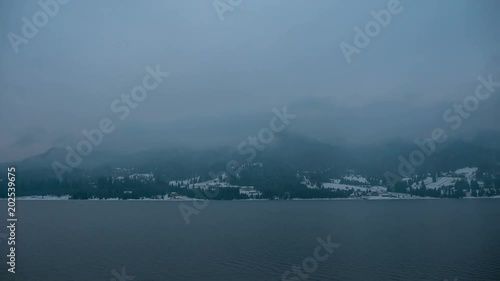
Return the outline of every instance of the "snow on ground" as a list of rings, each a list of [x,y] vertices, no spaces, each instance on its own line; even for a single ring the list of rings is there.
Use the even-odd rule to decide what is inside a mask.
[[[330,182],[322,183],[323,188],[330,189],[350,190],[352,189],[356,191],[361,191],[382,192],[386,192],[387,188],[380,186],[358,186],[346,184],[340,184],[340,180],[336,179],[332,179],[332,182]],[[319,187],[314,186],[309,180],[308,178],[304,176],[303,181],[300,183],[311,189],[316,189]],[[362,180],[364,179],[368,185],[368,183],[365,178],[359,178]],[[353,180],[351,176],[348,180]],[[349,177],[343,177],[347,179]]]
[[[214,180],[209,180],[204,182],[194,183],[187,185],[181,187],[183,187],[191,189],[194,188],[203,189],[207,189],[215,187],[238,187],[240,186],[235,186],[230,184],[226,182],[222,182],[217,179],[212,179]]]
[[[301,184],[306,185],[307,188],[312,189],[316,189],[317,187],[312,185],[312,184],[307,177],[304,176],[303,179],[303,181],[301,181]]]
[[[163,199],[152,199],[155,200],[169,200],[186,201],[191,201],[195,200],[194,198],[190,198],[186,196],[178,195],[174,197],[171,197],[167,194],[163,196]],[[201,198],[200,200],[202,200]]]
[[[467,167],[466,168],[462,168],[455,171],[455,174],[461,175],[465,175],[467,177],[472,177],[477,172],[478,168],[476,167],[471,167],[473,168]]]
[[[351,175],[349,176],[344,176],[343,179],[351,181],[354,181],[366,184],[368,184],[370,183],[366,180],[367,179],[359,175]]]
[[[242,186],[241,188],[240,186],[239,192],[240,194],[244,194],[248,196],[249,197],[256,197],[262,195],[262,193],[256,190],[255,189],[253,186]]]
[[[262,193],[258,191],[252,186],[244,186],[232,185],[226,182],[221,181],[217,178],[210,180],[202,182],[196,182],[200,177],[179,181],[170,181],[169,184],[172,185],[177,186],[178,183],[182,183],[180,187],[185,188],[193,189],[193,188],[205,190],[218,187],[221,188],[235,188],[239,189],[240,194],[245,194],[250,197],[254,197],[262,195]],[[228,178],[226,174],[222,175],[222,179]]]
[[[475,177],[478,169],[477,167],[471,167],[473,168],[467,167],[465,168],[459,169],[455,171],[455,174],[465,176],[469,183],[470,185],[471,179],[472,181]]]
[[[434,183],[432,177],[428,177],[424,180],[424,184],[425,184],[427,189],[436,189],[441,188],[445,186],[454,186],[455,182],[459,180],[461,178],[455,177],[438,177]],[[414,188],[418,188],[420,187],[420,183],[415,183],[411,186]]]
[[[322,183],[323,187],[328,189],[332,189],[349,190],[353,189],[357,191],[370,191],[385,192],[388,190],[384,187],[380,186],[374,186],[364,187],[351,185],[335,183]]]
[[[169,185],[177,186],[178,182],[179,184],[180,182],[181,186],[186,186],[191,183],[195,183],[200,180],[200,176],[199,176],[184,180],[173,180],[169,181]]]
[[[130,180],[131,179],[135,179],[138,180],[136,179],[146,180],[150,180],[154,179],[153,174],[151,173],[147,174],[135,174],[129,175]]]
[[[399,200],[403,199],[408,200],[420,200],[424,199],[431,200],[438,199],[440,198],[424,197],[415,196],[411,196],[408,194],[403,194],[399,196],[394,194],[392,194],[394,195],[389,197],[387,196],[369,196],[365,197],[366,199],[371,200]]]
[[[440,177],[436,178],[436,182],[433,182],[432,177],[427,177],[424,181],[424,185],[425,183],[427,189],[436,189],[441,188],[447,186],[454,186],[457,181],[464,179],[460,176],[465,176],[469,183],[474,179],[478,168],[474,167],[473,168],[467,167],[466,168],[462,168],[455,171],[453,174],[457,176],[448,176]],[[412,185],[413,188],[420,188],[420,181]]]
[[[15,199],[20,200],[52,200],[50,201],[57,200],[69,200],[70,196],[71,195],[57,196],[48,195],[46,196],[26,196],[18,197]]]

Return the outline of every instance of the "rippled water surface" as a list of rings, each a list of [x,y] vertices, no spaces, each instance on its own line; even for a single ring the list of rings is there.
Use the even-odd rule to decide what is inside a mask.
[[[19,201],[17,207],[18,222],[17,231],[17,274],[6,274],[7,245],[5,240],[0,243],[1,263],[0,280],[81,281],[113,280],[117,281],[186,280],[282,280],[284,272],[290,271],[285,280],[494,280],[500,280],[500,200],[485,200],[329,201],[247,201],[211,202],[198,214],[190,217],[191,223],[187,226],[179,211],[179,202],[115,201]],[[318,239],[327,240],[329,235],[332,242],[340,244],[323,262],[314,261],[315,250],[320,246]],[[6,202],[1,200],[0,205],[5,211],[0,212],[1,224],[6,222]],[[308,272],[301,266],[305,258],[309,263]],[[299,273],[294,273],[292,265],[298,265]],[[124,269],[128,277],[118,276]],[[321,255],[328,253],[321,247]]]

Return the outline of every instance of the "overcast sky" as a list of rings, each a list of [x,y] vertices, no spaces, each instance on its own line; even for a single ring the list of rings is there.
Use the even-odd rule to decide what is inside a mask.
[[[441,114],[444,107],[460,101],[474,91],[478,75],[495,74],[498,79],[500,58],[499,48],[500,4],[497,0],[465,1],[458,0],[418,1],[401,0],[402,12],[392,16],[391,23],[348,63],[339,46],[340,42],[353,43],[355,25],[362,28],[373,18],[369,11],[387,9],[388,0],[346,1],[322,0],[246,0],[226,13],[222,22],[211,0],[117,1],[72,1],[59,7],[59,12],[15,53],[7,35],[11,32],[22,36],[22,17],[32,18],[41,8],[36,1],[0,1],[0,96],[0,161],[17,160],[42,152],[53,146],[73,145],[81,137],[80,130],[96,128],[100,119],[107,116],[116,118],[109,108],[112,101],[141,83],[146,72],[145,66],[157,66],[172,74],[117,126],[117,136],[121,130],[169,128],[170,137],[180,140],[188,127],[197,125],[202,138],[213,138],[212,122],[229,123],[228,119],[234,120],[230,128],[244,128],[248,120],[267,120],[272,108],[286,105],[305,112],[301,122],[305,133],[331,140],[343,129],[353,132],[374,126],[367,120],[379,120],[382,127],[391,127],[391,120],[402,126],[412,126],[433,129],[426,122]],[[489,129],[499,128],[493,120],[480,120]],[[490,105],[480,108],[486,112],[498,111]],[[401,125],[401,117],[411,125]],[[488,104],[499,104],[498,98]],[[393,109],[396,115],[386,114]]]

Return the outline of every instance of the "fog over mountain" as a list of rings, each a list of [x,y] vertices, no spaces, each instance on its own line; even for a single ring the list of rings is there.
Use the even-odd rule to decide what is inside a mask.
[[[427,138],[435,127],[447,128],[450,136],[491,146],[499,139],[500,88],[478,106],[457,130],[449,130],[451,122],[443,121],[443,113],[474,93],[480,76],[500,81],[500,41],[498,35],[500,3],[496,0],[474,1],[400,1],[403,8],[379,34],[348,63],[339,45],[344,41],[352,45],[356,26],[363,28],[373,17],[370,12],[386,9],[388,1],[295,1],[263,0],[243,2],[220,19],[211,1],[69,1],[28,43],[19,45],[19,53],[15,54],[7,33],[22,34],[23,17],[31,18],[40,8],[36,1],[1,1],[0,6],[0,33],[4,34],[0,43],[0,121],[0,162],[21,160],[44,152],[53,147],[75,146],[84,137],[80,131],[98,128],[101,119],[107,117],[113,120],[117,130],[105,136],[99,150],[131,153],[152,149],[165,149],[175,147],[192,147],[199,149],[230,147],[235,150],[240,143],[269,125],[273,108],[282,110],[285,105],[288,112],[297,116],[287,128],[287,132],[341,147],[377,145],[396,140],[412,143],[415,138]],[[113,101],[143,82],[148,66],[171,73],[122,121],[112,109]]]
[[[352,281],[421,280],[500,280],[500,0],[0,0],[0,222],[0,265],[0,281],[72,280],[161,281],[348,280]]]

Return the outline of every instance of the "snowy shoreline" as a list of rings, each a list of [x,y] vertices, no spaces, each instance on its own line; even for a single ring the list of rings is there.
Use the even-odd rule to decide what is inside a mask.
[[[95,199],[70,199],[69,194],[64,196],[29,196],[17,197],[16,200],[27,201],[62,201],[66,200],[85,201],[164,201],[171,202],[194,201],[200,200],[203,201],[287,201],[289,200],[252,199],[219,200],[198,199],[185,197],[186,198],[168,199],[170,198],[158,199],[145,198],[139,199],[123,199],[117,198]],[[415,197],[417,196],[409,197],[395,198],[376,196],[371,196],[363,198],[310,198],[312,199],[304,198],[294,198],[289,201],[366,201],[374,200],[378,201],[387,200],[455,200],[457,199],[444,198],[422,197]],[[495,196],[493,197],[465,197],[459,199],[500,199],[500,196]],[[7,198],[0,198],[0,201],[7,201]]]

